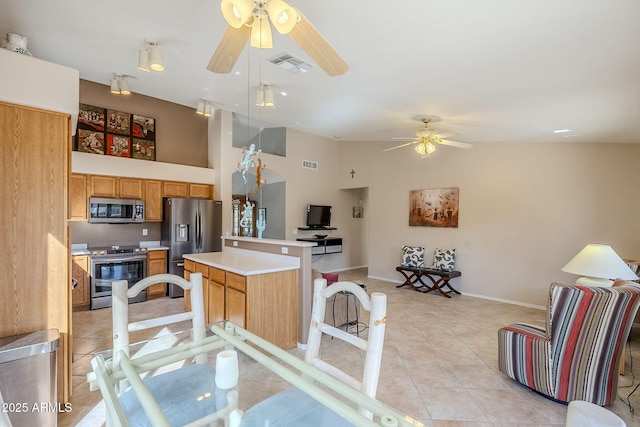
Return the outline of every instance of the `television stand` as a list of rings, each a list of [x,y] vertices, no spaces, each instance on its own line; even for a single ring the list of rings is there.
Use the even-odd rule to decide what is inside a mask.
[[[318,230],[337,230],[337,228],[333,227],[326,227],[323,226],[319,227],[298,227],[299,230],[305,230],[309,231]]]
[[[336,253],[342,253],[342,238],[335,238],[327,237],[325,238],[298,238],[295,240],[300,241],[313,242],[317,243],[317,246],[311,248],[312,255],[316,255]]]

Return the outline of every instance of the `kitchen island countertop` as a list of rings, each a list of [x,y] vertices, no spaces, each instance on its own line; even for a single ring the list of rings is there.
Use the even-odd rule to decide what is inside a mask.
[[[209,252],[207,253],[184,254],[183,258],[196,262],[242,275],[247,276],[298,269],[300,267],[294,262],[288,263],[226,252]]]

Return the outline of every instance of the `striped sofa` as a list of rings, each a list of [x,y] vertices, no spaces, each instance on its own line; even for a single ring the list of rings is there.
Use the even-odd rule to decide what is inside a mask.
[[[511,378],[544,395],[562,402],[582,400],[603,406],[611,404],[616,399],[620,358],[640,301],[640,284],[626,281],[616,281],[612,287],[590,287],[552,283],[550,287],[546,318],[546,329],[528,324],[514,324],[500,329],[498,334],[499,344],[499,370]]]

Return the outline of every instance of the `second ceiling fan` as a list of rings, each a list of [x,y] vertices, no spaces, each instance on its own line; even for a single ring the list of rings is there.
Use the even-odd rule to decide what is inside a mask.
[[[432,119],[429,116],[422,119],[424,127],[416,132],[415,138],[393,138],[396,139],[411,139],[411,141],[406,143],[395,146],[384,150],[384,151],[388,151],[412,145],[415,145],[414,149],[419,154],[425,156],[430,154],[436,151],[436,144],[446,145],[458,148],[463,148],[467,149],[472,148],[473,145],[469,143],[459,142],[445,139],[453,134],[447,134],[439,133],[429,126]]]
[[[207,67],[211,71],[217,73],[230,73],[246,44],[251,38],[251,46],[259,48],[272,48],[271,22],[279,33],[286,34],[306,52],[327,75],[332,76],[341,75],[349,69],[349,65],[304,16],[301,12],[281,0],[221,0],[221,6],[222,14],[229,25],[224,33],[222,38]]]

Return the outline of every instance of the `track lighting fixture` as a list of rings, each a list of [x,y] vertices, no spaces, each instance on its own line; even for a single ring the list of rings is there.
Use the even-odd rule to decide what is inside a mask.
[[[210,100],[200,99],[197,106],[196,113],[205,117],[210,117],[212,112],[211,104]]]
[[[114,94],[130,95],[131,94],[128,83],[127,78],[130,76],[123,75],[119,75],[114,73],[111,80],[110,91]]]
[[[155,71],[159,72],[164,70],[162,50],[161,49],[156,41],[148,39],[144,39],[145,44],[144,48],[139,49],[138,62],[138,69],[148,72],[151,71]]]
[[[275,107],[274,93],[269,84],[261,83],[261,84],[257,92],[256,102],[256,106],[267,107]]]

